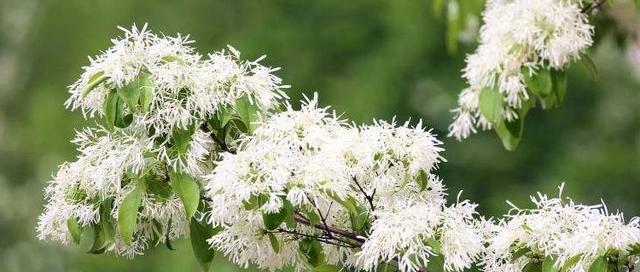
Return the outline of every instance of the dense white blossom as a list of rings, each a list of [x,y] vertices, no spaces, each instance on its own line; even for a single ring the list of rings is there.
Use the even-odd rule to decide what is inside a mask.
[[[75,161],[63,163],[45,190],[46,204],[37,228],[39,238],[69,243],[73,239],[68,222],[76,221],[82,230],[92,227],[104,229],[116,228],[109,235],[114,241],[106,241],[102,251],[111,251],[131,257],[154,245],[179,238],[188,233],[189,225],[183,204],[170,183],[170,172],[181,172],[200,182],[201,176],[211,170],[213,163],[222,147],[215,144],[210,135],[210,120],[220,118],[218,114],[223,111],[235,113],[237,100],[245,99],[259,111],[267,111],[275,108],[286,95],[282,91],[281,79],[271,73],[278,69],[263,66],[256,61],[241,61],[239,52],[232,47],[209,55],[205,58],[195,52],[187,36],[158,36],[148,31],[145,26],[141,29],[134,27],[130,30],[122,29],[125,36],[112,40],[113,46],[90,60],[79,80],[69,87],[70,97],[65,104],[72,109],[81,109],[85,117],[99,117],[106,120],[107,124],[78,132],[73,142],[77,145],[79,154]],[[121,202],[142,182],[145,188],[137,214],[133,242],[126,244],[115,226]],[[116,106],[110,105],[110,101],[115,101]]]
[[[583,0],[488,0],[483,15],[483,23],[480,33],[479,45],[476,51],[467,57],[463,75],[469,86],[460,93],[458,100],[458,106],[454,111],[454,120],[449,129],[449,135],[459,140],[467,137],[478,128],[489,129],[493,125],[479,113],[478,100],[483,89],[494,89],[500,92],[504,101],[501,120],[511,121],[517,117],[515,110],[519,109],[532,97],[526,88],[525,78],[545,69],[564,70],[569,63],[578,59],[581,53],[592,44],[593,27],[589,24],[587,15],[582,13]]]
[[[464,202],[449,208],[445,206],[444,187],[433,171],[442,159],[440,142],[420,124],[414,127],[378,121],[371,125],[359,126],[349,125],[324,108],[318,108],[315,98],[307,101],[298,112],[290,107],[264,120],[252,135],[242,139],[237,154],[226,153],[211,175],[205,177],[207,193],[212,209],[209,215],[209,223],[227,228],[209,240],[212,246],[219,249],[233,261],[244,266],[254,263],[262,268],[276,269],[292,263],[298,270],[306,267],[295,243],[286,242],[297,235],[317,235],[322,232],[306,224],[291,225],[282,223],[275,233],[283,241],[278,259],[270,250],[251,250],[261,246],[269,246],[269,239],[265,233],[262,213],[273,214],[287,208],[288,202],[296,211],[295,218],[304,221],[304,212],[310,210],[318,212],[328,225],[348,229],[353,227],[349,212],[343,202],[351,202],[366,215],[366,230],[353,240],[361,249],[350,248],[347,243],[341,249],[331,244],[324,245],[324,253],[328,261],[370,271],[374,270],[381,264],[399,261],[401,271],[415,271],[426,266],[432,257],[443,254],[448,268],[458,270],[470,266],[481,251],[482,246],[479,232],[473,228],[474,205]],[[263,204],[258,208],[247,208],[246,203],[263,196]],[[442,240],[442,253],[429,239],[436,241]],[[463,230],[454,236],[449,231]],[[422,189],[419,179],[424,179]]]
[[[640,218],[633,218],[629,223],[625,223],[624,217],[619,213],[609,213],[604,205],[588,205],[576,204],[570,199],[563,199],[561,195],[557,198],[550,198],[543,194],[538,193],[537,197],[532,196],[531,200],[536,206],[532,209],[521,209],[514,206],[510,213],[494,224],[488,221],[484,223],[484,228],[488,246],[482,261],[485,271],[521,271],[525,265],[533,259],[541,260],[547,257],[553,257],[555,267],[559,268],[566,267],[568,271],[581,272],[588,271],[590,266],[596,258],[608,254],[616,254],[621,258],[633,248],[640,244]],[[515,252],[528,252],[523,255]],[[571,261],[576,262],[572,266]]]

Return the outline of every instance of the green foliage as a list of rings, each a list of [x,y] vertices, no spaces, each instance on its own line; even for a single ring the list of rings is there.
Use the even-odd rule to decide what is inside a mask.
[[[481,113],[484,117],[486,119],[493,124],[497,124],[501,121],[504,102],[502,95],[497,88],[485,88],[480,92],[479,103],[479,108]]]
[[[559,272],[559,270],[554,266],[555,260],[552,258],[548,256],[543,259],[541,270],[543,272]]]
[[[246,128],[248,132],[252,132],[256,127],[256,122],[258,119],[258,114],[260,110],[258,106],[256,101],[250,101],[250,98],[246,95],[238,99],[235,105],[235,109],[240,121],[242,121]],[[224,116],[223,116],[221,120],[225,120],[229,118]]]
[[[76,244],[79,244],[81,239],[82,231],[82,227],[78,222],[78,220],[74,217],[68,219],[67,223],[67,227],[72,237],[72,241]]]
[[[135,184],[135,188],[124,198],[118,209],[118,229],[119,233],[123,240],[127,244],[131,244],[136,227],[138,215],[138,210],[140,206],[146,190],[146,184],[140,180]]]
[[[606,256],[603,255],[603,256],[598,257],[591,265],[589,268],[588,272],[607,272],[609,271],[608,266],[610,265],[608,265]]]
[[[212,262],[213,262],[215,255],[215,250],[212,249],[206,240],[216,234],[220,230],[212,228],[209,224],[202,223],[195,218],[191,218],[190,225],[190,240],[193,252],[203,271],[209,271]]]
[[[427,189],[429,184],[429,180],[428,173],[424,170],[421,169],[419,172],[417,177],[416,180],[419,186],[420,191],[423,191]]]
[[[89,93],[97,86],[106,80],[108,78],[103,74],[105,73],[101,71],[91,76],[85,88],[82,93],[82,96],[85,97]]]
[[[325,257],[322,248],[322,246],[319,241],[312,239],[304,239],[299,242],[299,250],[304,256],[312,267],[317,267],[323,265],[325,261]]]
[[[189,175],[184,173],[178,172],[173,172],[170,174],[171,186],[182,202],[185,210],[186,219],[188,220],[194,215],[197,210],[198,206],[200,202],[200,190],[198,185],[196,181]]]
[[[268,234],[267,232],[268,237],[270,241],[271,246],[275,253],[279,253],[280,251],[280,243],[278,239],[274,234],[269,232]]]

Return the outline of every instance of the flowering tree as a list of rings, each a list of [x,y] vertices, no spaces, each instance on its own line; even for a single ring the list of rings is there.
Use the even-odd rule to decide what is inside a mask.
[[[65,106],[97,120],[95,127],[80,130],[73,141],[80,151],[76,161],[63,163],[44,193],[48,202],[37,226],[39,238],[77,245],[88,253],[112,252],[128,257],[142,254],[150,248],[188,236],[197,259],[207,271],[217,251],[244,268],[253,265],[272,271],[292,266],[296,271],[389,271],[463,271],[475,266],[487,271],[632,271],[640,259],[640,221],[636,217],[627,223],[621,214],[607,212],[605,205],[581,205],[562,197],[562,186],[558,199],[541,194],[533,198],[535,209],[514,208],[502,218],[486,219],[475,213],[477,205],[458,196],[455,203],[446,203],[446,188],[436,172],[439,163],[443,163],[441,142],[420,122],[415,125],[377,120],[363,126],[351,123],[319,104],[317,94],[304,100],[298,110],[292,106],[283,90],[289,88],[273,73],[279,69],[262,66],[260,60],[244,61],[233,47],[204,56],[196,54],[187,36],[166,37],[133,27],[113,42],[113,46],[91,60],[79,80],[70,86],[70,97]],[[478,51],[468,59],[465,77],[472,86],[462,92],[450,135],[464,139],[478,127],[495,129],[508,147],[515,147],[522,131],[522,118],[538,98],[544,107],[559,103],[564,89],[563,69],[578,57],[591,43],[592,30],[585,13],[602,3],[575,0],[503,1],[488,1]],[[515,135],[512,123],[518,122]]]

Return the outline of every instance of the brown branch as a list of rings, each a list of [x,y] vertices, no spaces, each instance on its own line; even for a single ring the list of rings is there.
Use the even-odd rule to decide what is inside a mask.
[[[580,12],[585,14],[590,12],[601,7],[607,0],[597,0],[585,7]]]
[[[375,211],[375,206],[373,202],[376,191],[375,189],[371,195],[367,194],[363,187],[361,186],[355,177],[352,177],[353,180],[359,190],[364,196],[368,203],[372,212]]]
[[[305,218],[304,216],[297,212],[294,216],[295,221],[302,224],[313,227],[317,229],[329,232],[333,234],[342,236],[349,239],[354,240],[353,245],[358,247],[362,245],[365,241],[365,239],[350,231],[341,229],[331,226],[326,226],[322,224],[318,224],[312,225],[309,219]]]

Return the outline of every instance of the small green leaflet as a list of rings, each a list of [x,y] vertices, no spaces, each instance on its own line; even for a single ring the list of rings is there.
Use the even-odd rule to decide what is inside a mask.
[[[195,129],[193,126],[191,126],[185,129],[176,127],[173,131],[172,134],[172,138],[173,144],[176,150],[179,154],[184,154],[188,151],[193,133],[194,133]]]
[[[270,241],[271,246],[275,253],[280,253],[280,244],[277,238],[273,233],[270,232],[268,233],[267,234]]]
[[[81,239],[82,229],[82,228],[78,221],[75,217],[72,217],[67,220],[67,227],[70,234],[72,238],[72,240],[75,244],[79,244]]]
[[[194,215],[197,210],[200,200],[200,191],[199,187],[197,183],[190,175],[184,173],[176,172],[170,173],[171,185],[175,193],[178,195],[182,202],[185,209],[186,220],[188,220]]]
[[[92,76],[91,76],[82,92],[81,97],[85,97],[97,86],[103,82],[108,78],[105,76],[103,71],[99,71],[101,72],[98,72]]]
[[[581,255],[577,255],[570,258],[566,261],[565,262],[561,269],[561,271],[566,271],[570,269],[573,266],[580,260],[582,256]]]
[[[319,241],[311,239],[304,239],[299,242],[299,248],[301,252],[306,258],[309,263],[314,267],[316,267],[324,264],[325,258],[323,251],[322,246]]]
[[[208,271],[213,260],[215,256],[215,252],[209,245],[206,240],[210,238],[218,232],[217,229],[213,229],[207,224],[203,224],[194,218],[191,218],[190,227],[190,238],[192,249],[196,258],[204,271]]]
[[[535,259],[533,259],[523,268],[523,272],[541,272],[542,270],[542,265],[540,261]]]
[[[604,255],[597,258],[596,259],[591,265],[588,270],[588,272],[608,272],[608,265],[606,257]]]
[[[117,93],[128,106],[130,111],[132,112],[136,111],[137,106],[141,95],[141,86],[143,86],[141,78],[143,76],[137,76],[134,80],[130,82],[126,85],[121,88],[117,88]]]
[[[420,190],[421,191],[425,191],[429,184],[429,179],[428,174],[425,170],[421,169],[418,174],[417,178],[416,179],[418,183]]]
[[[240,119],[245,125],[249,133],[253,131],[257,125],[256,122],[258,119],[258,114],[260,110],[255,101],[252,103],[247,95],[245,95],[240,98],[236,100],[235,108],[238,115]]]
[[[555,262],[555,261],[552,257],[546,256],[542,263],[542,272],[559,272],[559,270],[554,266]]]
[[[542,69],[538,71],[534,74],[530,75],[527,68],[523,69],[524,80],[526,85],[530,91],[532,93],[543,98],[547,97],[551,94],[552,88],[552,84],[551,73],[549,69]]]
[[[567,85],[566,72],[561,70],[552,70],[551,73],[551,77],[553,85],[553,92],[555,96],[558,103],[561,103],[564,99],[566,95],[567,91]]]
[[[497,89],[493,88],[483,88],[480,94],[479,101],[479,107],[480,111],[485,118],[489,121],[494,124],[498,123],[502,118],[502,113],[504,101],[501,93]]]
[[[129,246],[133,240],[133,236],[136,228],[138,214],[138,210],[141,204],[142,199],[145,193],[146,189],[145,183],[142,181],[138,181],[135,188],[125,197],[123,201],[120,205],[118,211],[118,230],[124,242]]]
[[[285,220],[286,215],[286,211],[283,207],[276,213],[269,213],[263,212],[262,215],[264,225],[266,230],[274,230],[278,228]]]
[[[141,75],[140,76],[140,81],[142,85],[140,87],[140,104],[142,107],[143,112],[145,113],[149,112],[153,101],[154,95],[154,86],[151,78],[149,74],[145,73]]]

